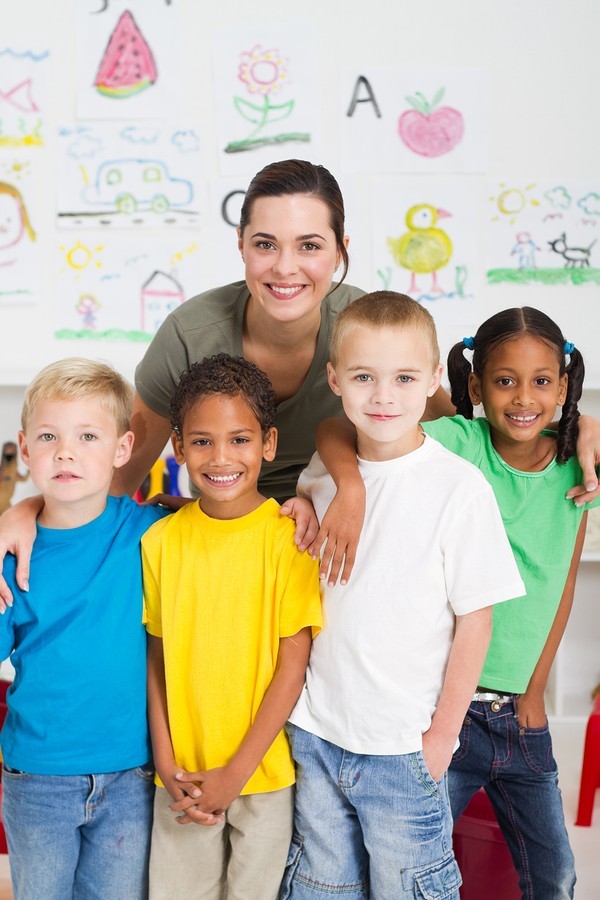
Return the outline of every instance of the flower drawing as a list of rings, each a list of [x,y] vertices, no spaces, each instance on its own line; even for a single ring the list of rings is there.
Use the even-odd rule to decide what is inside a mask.
[[[277,49],[263,50],[260,45],[256,45],[252,50],[241,54],[241,61],[238,72],[238,79],[245,84],[249,93],[265,95],[270,93],[275,94],[283,87],[288,76],[286,66],[286,62],[280,55]]]
[[[243,118],[254,126],[246,138],[242,140],[230,142],[225,149],[229,153],[252,149],[269,144],[291,141],[310,141],[310,135],[297,133],[288,133],[273,135],[260,134],[266,127],[291,116],[295,105],[295,100],[291,99],[281,103],[273,103],[271,99],[277,97],[281,91],[290,82],[288,61],[283,57],[277,48],[265,49],[258,43],[252,49],[241,53],[237,79],[242,83],[253,100],[234,95],[233,101],[235,108]]]

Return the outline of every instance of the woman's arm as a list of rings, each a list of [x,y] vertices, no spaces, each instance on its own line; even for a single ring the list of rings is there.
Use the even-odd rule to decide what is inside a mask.
[[[566,627],[572,606],[578,568],[584,541],[587,522],[587,513],[585,511],[578,533],[568,575],[560,602],[543,650],[529,682],[527,689],[518,699],[517,706],[519,724],[524,727],[539,728],[546,724],[546,716],[544,695],[550,671]]]
[[[171,428],[169,420],[148,407],[136,392],[134,399],[131,422],[131,426],[135,436],[133,451],[129,462],[124,466],[115,470],[111,484],[110,493],[115,496],[126,494],[133,495],[140,486],[149,472],[152,466],[162,452],[171,434]]]
[[[581,506],[594,499],[600,495],[600,487],[596,467],[600,465],[600,421],[592,416],[583,415],[578,419],[579,433],[577,443],[577,456],[583,475],[583,484],[572,488],[567,493],[567,498],[575,501],[576,505]]]
[[[16,578],[17,583],[21,589],[27,591],[28,587],[31,554],[36,535],[36,520],[43,506],[43,499],[40,495],[22,500],[0,516],[0,612],[4,611],[7,605],[12,605],[13,598],[12,593],[2,575],[2,563],[7,552],[13,553],[17,559]]]
[[[226,809],[239,794],[256,769],[287,720],[302,690],[311,644],[311,629],[307,626],[293,636],[280,639],[277,665],[274,676],[265,694],[255,719],[238,750],[226,766],[197,773],[189,773],[185,776],[199,782],[202,790],[202,795],[196,803],[206,813],[218,814]],[[186,810],[186,799],[171,806],[173,810]]]

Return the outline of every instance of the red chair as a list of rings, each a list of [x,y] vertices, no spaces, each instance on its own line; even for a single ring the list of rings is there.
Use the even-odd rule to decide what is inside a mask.
[[[591,826],[594,805],[595,791],[600,785],[600,694],[595,700],[588,722],[586,730],[577,817],[575,823],[579,826]]]
[[[507,845],[499,826],[492,805],[483,789],[475,794],[454,827],[453,840],[455,856],[461,872],[463,883],[460,893],[461,900],[496,900],[521,900],[522,894],[519,887],[518,876]]]

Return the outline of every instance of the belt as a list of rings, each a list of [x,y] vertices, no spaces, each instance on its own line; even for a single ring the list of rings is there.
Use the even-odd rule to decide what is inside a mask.
[[[506,694],[489,691],[476,691],[473,696],[472,701],[475,702],[489,702],[491,705],[491,710],[495,712],[499,711],[502,707],[504,705],[514,700],[517,695],[513,694]]]

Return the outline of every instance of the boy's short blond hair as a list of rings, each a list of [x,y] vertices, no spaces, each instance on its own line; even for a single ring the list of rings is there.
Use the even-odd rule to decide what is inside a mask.
[[[118,434],[121,435],[130,430],[130,423],[133,398],[133,388],[110,364],[82,358],[74,357],[57,361],[43,368],[26,389],[21,418],[22,429],[26,430],[34,408],[38,403],[46,401],[70,401],[91,398],[99,400],[108,413],[114,418]]]
[[[388,328],[413,328],[421,330],[429,341],[432,359],[432,369],[439,364],[440,354],[435,324],[431,315],[424,307],[406,295],[390,291],[377,291],[365,295],[354,301],[341,311],[334,324],[330,346],[330,361],[334,368],[337,365],[345,338],[360,325],[375,329]]]

